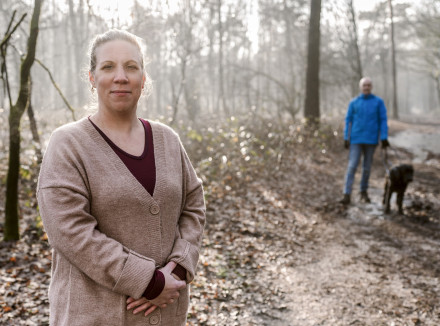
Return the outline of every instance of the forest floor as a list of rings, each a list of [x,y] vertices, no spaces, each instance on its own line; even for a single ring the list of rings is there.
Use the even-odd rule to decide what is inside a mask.
[[[207,223],[198,274],[191,287],[192,298],[187,325],[287,325],[440,325],[440,190],[440,153],[436,147],[436,139],[440,140],[440,124],[430,124],[390,121],[390,143],[397,145],[389,153],[390,163],[411,162],[416,170],[414,180],[408,188],[404,203],[405,216],[397,214],[393,197],[391,214],[383,214],[381,201],[385,172],[379,147],[376,152],[369,193],[372,200],[370,204],[360,203],[356,190],[352,197],[352,204],[347,207],[338,204],[341,194],[348,152],[342,148],[340,137],[336,134],[326,147],[304,145],[311,140],[296,134],[297,145],[291,147],[285,146],[272,160],[257,168],[242,169],[236,173],[241,178],[236,178],[227,172],[213,176],[204,177],[207,194]],[[21,188],[22,240],[13,244],[2,244],[0,248],[0,325],[47,325],[48,317],[47,289],[50,275],[50,250],[38,220],[33,190],[35,178],[30,177]],[[418,137],[410,137],[422,143],[404,141],[409,133]],[[215,167],[203,167],[206,161],[200,164],[200,174]],[[420,145],[429,143],[434,147],[420,151]],[[0,210],[3,209],[4,196],[0,194]],[[359,170],[354,185],[358,186],[360,175]],[[6,171],[1,170],[0,176],[3,180]],[[4,183],[0,190],[4,194]]]

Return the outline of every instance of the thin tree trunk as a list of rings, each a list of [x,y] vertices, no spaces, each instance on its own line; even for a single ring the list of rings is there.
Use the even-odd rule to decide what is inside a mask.
[[[352,37],[353,35],[352,46],[354,47],[355,53],[356,67],[355,71],[354,84],[353,82],[354,87],[353,92],[353,96],[357,94],[358,92],[358,83],[361,79],[363,76],[361,57],[359,48],[358,33],[356,17],[355,10],[354,12],[353,0],[348,0],[348,4],[350,13],[350,18],[352,26]]]
[[[440,77],[438,76],[434,78],[435,80],[436,87],[436,91],[438,102],[437,104],[440,108]]]
[[[392,0],[388,0],[388,2],[390,13],[390,31],[391,35],[390,39],[392,68],[392,82],[393,86],[392,103],[392,114],[394,119],[398,119],[398,113],[397,92],[396,69],[395,47],[394,32],[394,18],[393,11]]]
[[[318,125],[320,117],[319,86],[320,88],[319,75],[320,42],[320,24],[321,4],[321,0],[311,0],[310,22],[309,26],[308,47],[307,63],[306,84],[306,92],[304,114],[307,121],[313,125]]]
[[[30,32],[28,40],[26,57],[22,62],[20,69],[20,85],[19,94],[16,103],[10,108],[9,123],[10,132],[9,133],[9,160],[7,178],[5,212],[4,241],[14,241],[19,239],[19,224],[18,201],[18,185],[20,162],[20,120],[28,104],[30,95],[29,90],[29,85],[31,70],[34,61],[38,34],[39,29],[38,26],[42,2],[44,0],[35,0],[34,10],[31,21]]]
[[[37,58],[35,58],[35,61],[47,72],[52,83],[57,92],[58,93],[69,110],[71,112],[73,121],[76,121],[75,112],[75,110],[70,104],[65,97],[63,93],[56,82],[55,81],[52,74],[46,65],[45,65]]]
[[[30,95],[27,109],[28,119],[29,117],[30,127],[31,131],[33,140],[35,144],[35,150],[37,159],[37,163],[39,167],[42,161],[42,157],[41,144],[38,132],[38,129],[33,109],[31,98],[31,96]],[[32,79],[30,82],[30,90],[31,90],[30,94],[32,94]]]
[[[186,84],[186,73],[187,57],[185,56],[186,57],[182,59],[181,68],[181,80],[177,93],[173,98],[173,105],[172,103],[173,112],[172,119],[170,123],[172,125],[174,124],[177,118],[177,116],[179,105],[181,95],[183,90],[184,84],[185,82]],[[174,90],[173,93],[174,95]]]
[[[208,81],[211,86],[209,89],[208,107],[212,114],[214,112],[219,113],[219,108],[217,100],[218,97],[216,93],[218,88],[217,85],[218,79],[216,75],[214,55],[214,41],[215,31],[212,27],[208,31],[208,40],[209,44],[208,61],[208,65],[207,69],[208,75]],[[209,11],[209,17],[210,21],[215,21],[216,11],[214,5],[211,5]]]
[[[226,116],[228,117],[230,116],[230,112],[225,98],[224,83],[224,76],[223,53],[223,30],[221,10],[222,8],[222,0],[218,0],[218,5],[217,9],[218,11],[219,31],[219,68],[219,100],[222,106],[223,111]]]

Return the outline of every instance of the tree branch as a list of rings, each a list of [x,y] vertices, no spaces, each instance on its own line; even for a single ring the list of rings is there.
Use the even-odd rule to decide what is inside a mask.
[[[7,30],[0,44],[0,48],[7,45],[8,42],[12,35],[16,30],[22,22],[27,15],[27,13],[23,14],[19,21],[17,23],[11,31],[9,31],[11,25],[16,13],[16,11],[14,11],[13,15],[10,22]]]
[[[39,59],[35,58],[35,61],[47,72],[52,83],[55,88],[60,96],[67,107],[71,112],[73,120],[76,121],[75,112],[75,111],[69,103],[63,94],[61,90],[55,81],[50,71]]]
[[[6,63],[7,49],[10,38],[25,18],[27,14],[25,13],[11,30],[12,25],[17,11],[15,10],[8,25],[7,29],[3,38],[0,44],[0,49],[2,61],[1,66],[1,79],[3,79],[5,84],[9,102],[10,107],[12,107],[12,98],[10,89],[9,80]]]

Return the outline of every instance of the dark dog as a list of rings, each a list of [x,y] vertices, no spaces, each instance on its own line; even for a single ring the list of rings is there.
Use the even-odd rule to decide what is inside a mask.
[[[408,185],[413,179],[414,170],[412,165],[406,164],[401,164],[391,169],[389,174],[386,179],[384,196],[383,199],[383,203],[385,206],[385,213],[390,213],[390,201],[392,193],[395,192],[397,193],[397,201],[396,199],[399,214],[403,214],[402,204],[403,202],[404,194]]]

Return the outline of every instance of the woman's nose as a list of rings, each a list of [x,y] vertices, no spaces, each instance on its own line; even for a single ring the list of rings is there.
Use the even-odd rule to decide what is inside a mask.
[[[128,80],[126,73],[123,67],[118,67],[115,71],[114,82],[120,83],[127,82]]]

